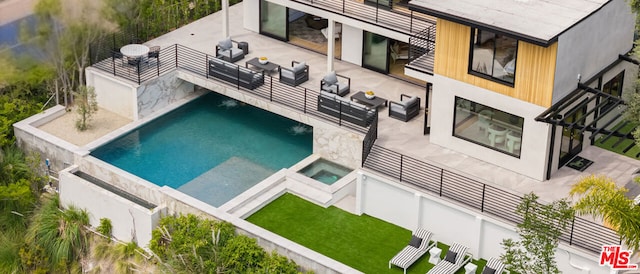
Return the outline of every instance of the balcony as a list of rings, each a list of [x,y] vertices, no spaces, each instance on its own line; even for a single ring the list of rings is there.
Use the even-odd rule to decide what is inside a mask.
[[[410,41],[409,64],[405,67],[413,70],[433,76],[435,40],[435,29],[436,23],[435,18],[421,13],[409,10],[407,1],[371,0],[356,1],[350,0],[298,0],[297,2],[304,3],[319,8],[332,11],[338,14],[350,17],[361,21],[404,33],[410,36]]]

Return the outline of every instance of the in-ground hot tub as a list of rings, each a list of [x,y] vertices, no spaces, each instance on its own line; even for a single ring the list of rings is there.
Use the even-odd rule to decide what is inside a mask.
[[[352,169],[345,167],[322,158],[320,158],[298,171],[298,172],[310,178],[312,178],[325,184],[330,185],[334,183],[346,175],[353,171]]]

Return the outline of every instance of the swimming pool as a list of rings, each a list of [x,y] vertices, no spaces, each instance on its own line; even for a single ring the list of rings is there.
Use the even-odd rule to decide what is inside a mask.
[[[312,153],[312,131],[310,127],[289,119],[237,101],[216,93],[211,92],[125,135],[94,150],[91,155],[160,186],[166,185],[214,206],[219,206],[281,169],[290,167]]]

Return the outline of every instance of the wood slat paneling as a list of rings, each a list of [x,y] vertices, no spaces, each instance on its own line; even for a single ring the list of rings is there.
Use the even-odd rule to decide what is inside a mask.
[[[524,42],[519,40],[516,66],[515,85],[512,87],[469,74],[468,69],[471,27],[438,18],[437,23],[434,73],[438,74],[477,86],[492,91],[545,107],[551,107],[557,48],[557,42],[546,48]]]

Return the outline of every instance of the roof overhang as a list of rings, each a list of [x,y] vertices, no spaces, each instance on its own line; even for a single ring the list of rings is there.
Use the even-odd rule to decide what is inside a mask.
[[[561,34],[596,12],[612,0],[571,0],[555,1],[533,0],[413,0],[409,2],[409,10],[426,14],[461,24],[507,35],[526,42],[540,46],[546,47],[556,42]]]

